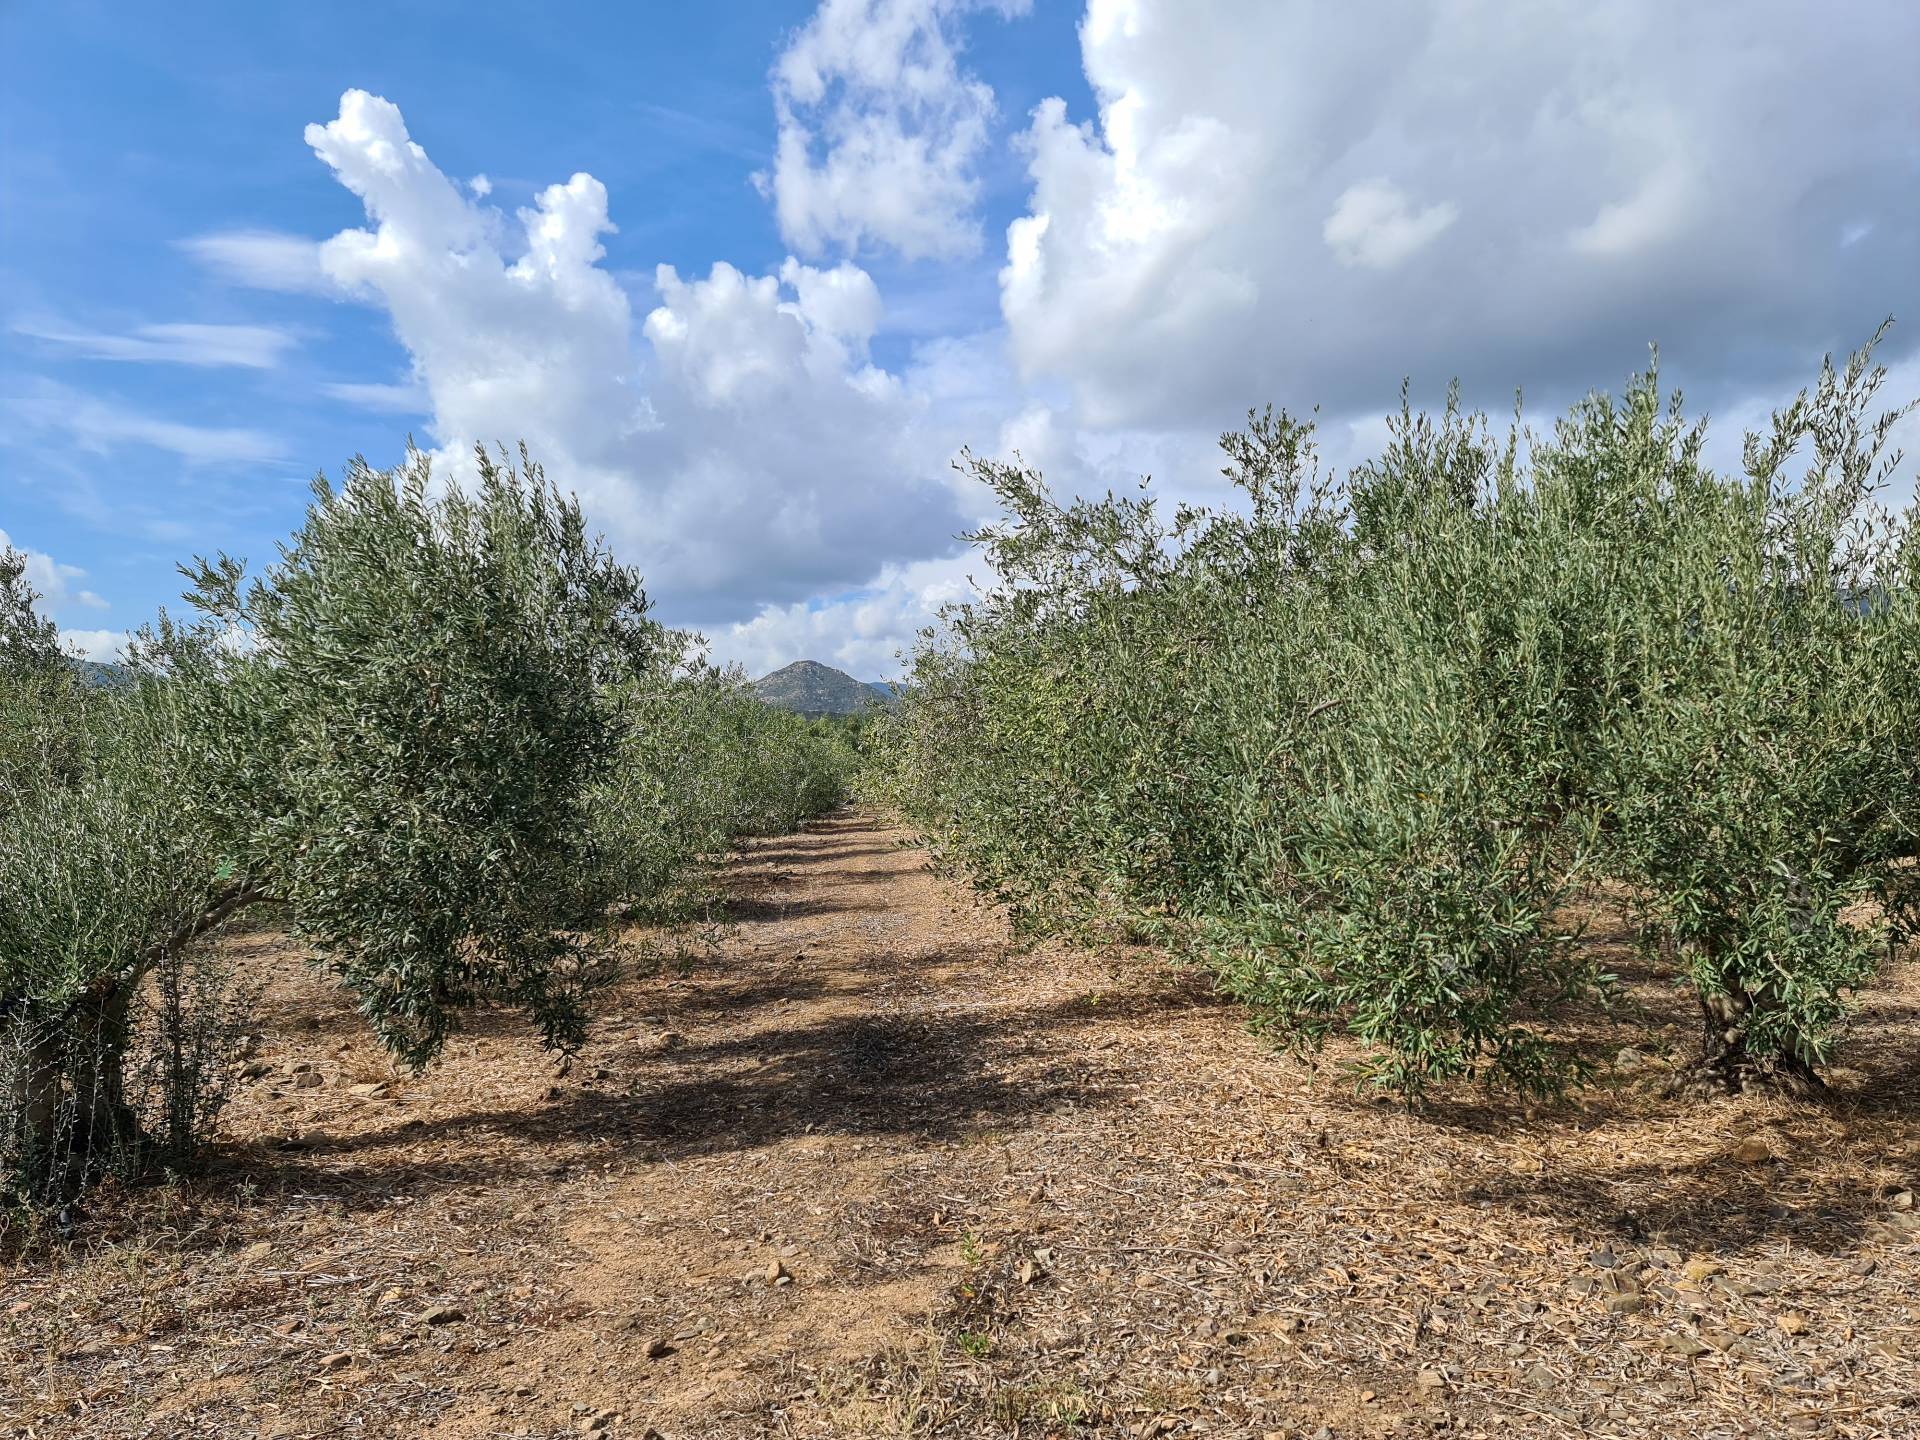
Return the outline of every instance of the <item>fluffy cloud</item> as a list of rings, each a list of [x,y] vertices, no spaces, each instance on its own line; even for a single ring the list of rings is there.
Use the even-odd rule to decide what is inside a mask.
[[[942,467],[951,448],[927,422],[928,398],[864,359],[877,299],[865,274],[847,265],[822,273],[789,261],[780,276],[749,277],[721,262],[703,279],[686,279],[664,266],[656,279],[662,302],[644,322],[654,359],[652,401],[662,424],[647,437],[655,470],[666,482],[653,490],[644,522],[673,537],[674,561],[661,593],[719,619],[719,609],[680,596],[734,597],[733,611],[754,602],[784,603],[863,580],[885,559],[945,549],[962,523]]]
[[[60,644],[65,651],[76,658],[103,663],[113,663],[121,660],[131,639],[127,632],[98,629],[87,630],[62,628],[59,633]]]
[[[547,187],[511,220],[438,170],[390,102],[356,90],[343,97],[338,118],[306,132],[314,151],[363,202],[370,224],[322,242],[317,260],[329,286],[383,306],[407,350],[450,465],[469,444],[524,439],[557,479],[576,490],[678,622],[723,628],[765,605],[780,606],[864,582],[883,562],[945,552],[963,522],[944,468],[955,443],[929,423],[929,395],[870,362],[868,349],[883,308],[873,281],[851,262],[821,269],[789,259],[776,274],[750,276],[721,261],[702,277],[657,270],[658,303],[637,327],[627,294],[600,263],[602,235],[612,229],[605,187],[586,173]]]
[[[1090,0],[1080,36],[1098,116],[1079,120],[1057,99],[1039,106],[1025,135],[1032,185],[1028,213],[1010,226],[1001,305],[1023,374],[1070,384],[1084,418],[1097,425],[1207,423],[1259,399],[1345,410],[1382,403],[1403,373],[1432,386],[1455,374],[1491,400],[1522,382],[1549,398],[1621,376],[1655,339],[1698,387],[1726,396],[1796,382],[1823,350],[1856,342],[1911,295],[1920,230],[1909,56],[1920,52],[1920,9],[1886,0],[1834,16],[1789,2],[1674,7],[1641,0],[1596,7],[1564,0],[1516,12],[1463,0],[1371,7]]]
[[[490,204],[488,183],[444,176],[386,101],[355,91],[307,140],[367,211],[367,224],[320,242],[259,230],[200,236],[193,251],[238,282],[361,300],[384,309],[413,361],[407,384],[330,386],[349,404],[422,410],[453,466],[469,443],[524,438],[648,576],[669,620],[706,629],[719,655],[761,670],[808,653],[873,678],[965,581],[952,541],[986,500],[946,473],[959,445],[1026,456],[1063,489],[1090,492],[1151,472],[1182,498],[1219,499],[1214,436],[1253,403],[1326,404],[1328,461],[1341,465],[1368,453],[1405,374],[1427,395],[1458,374],[1474,400],[1499,405],[1523,382],[1534,413],[1625,375],[1658,339],[1672,374],[1737,429],[1806,381],[1822,350],[1847,348],[1911,296],[1920,235],[1907,57],[1920,49],[1920,9],[1873,0],[1842,22],[1786,0],[1675,9],[1640,0],[1599,7],[1554,0],[1517,14],[1465,0],[1397,4],[1391,15],[1312,4],[1089,0],[1079,37],[1095,115],[1052,98],[1035,109],[1018,140],[1031,188],[1007,234],[997,316],[978,314],[961,266],[913,270],[912,289],[885,297],[852,258],[872,249],[953,262],[976,251],[995,97],[962,58],[981,0],[825,0],[774,66],[777,149],[762,183],[794,258],[760,275],[718,261],[700,271],[660,267],[639,306],[601,261],[613,218],[645,203],[578,174],[511,214]],[[1909,393],[1919,335],[1908,324],[1886,354]],[[907,360],[876,364],[874,342],[884,328],[918,337]]]
[[[77,583],[85,578],[86,571],[79,567],[55,561],[50,555],[15,544],[4,530],[0,530],[0,552],[11,550],[25,558],[25,577],[29,585],[41,598],[41,608],[48,612],[76,604],[92,609],[106,609],[108,603],[89,589],[80,588]]]
[[[132,362],[181,364],[196,367],[234,367],[270,369],[278,365],[282,352],[295,343],[293,335],[271,327],[244,325],[177,323],[140,325],[127,335],[79,330],[49,322],[27,321],[14,324],[14,331],[73,352],[85,358]]]
[[[78,584],[87,574],[82,568],[56,561],[46,553],[15,546],[5,531],[0,529],[0,553],[11,549],[25,557],[25,578],[39,597],[36,608],[45,616],[78,606],[97,611],[108,608],[106,600]],[[59,641],[66,652],[78,658],[101,661],[120,660],[129,638],[126,632],[101,629],[71,629],[62,627],[59,632]]]
[[[1323,237],[1341,264],[1388,270],[1402,263],[1441,234],[1459,217],[1456,207],[1445,202],[1414,211],[1405,193],[1384,179],[1360,183],[1343,192],[1322,229]]]
[[[818,256],[834,250],[852,253],[869,244],[885,245],[910,258],[968,256],[981,247],[976,168],[995,110],[993,90],[958,64],[960,16],[984,7],[983,0],[825,0],[778,60],[771,79],[780,132],[772,175],[757,177],[774,202],[783,236],[802,255]],[[1006,14],[1024,11],[1027,0],[1003,0],[993,7]]]
[[[920,629],[937,624],[940,609],[973,594],[972,578],[987,578],[977,557],[958,556],[885,566],[871,582],[850,592],[789,605],[764,607],[752,620],[732,625],[710,637],[718,658],[741,664],[751,675],[759,675],[801,657],[820,660],[865,680],[900,678],[905,668],[902,660]]]

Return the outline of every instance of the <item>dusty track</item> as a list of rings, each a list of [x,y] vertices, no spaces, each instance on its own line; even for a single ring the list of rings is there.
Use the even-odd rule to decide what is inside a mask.
[[[41,1436],[226,1436],[795,1435],[1920,1435],[1920,1278],[1910,1188],[1920,1176],[1912,967],[1875,1002],[1834,1096],[1818,1108],[1657,1100],[1645,1076],[1613,1075],[1580,1106],[1533,1112],[1460,1100],[1422,1118],[1353,1100],[1339,1082],[1272,1055],[1228,1008],[1143,954],[1014,948],[999,917],[935,874],[900,833],[856,814],[750,847],[724,875],[737,925],[714,954],[620,987],[588,1052],[563,1076],[503,1017],[485,1017],[426,1078],[392,1076],[341,999],[268,932],[234,940],[244,964],[273,976],[262,1012],[262,1069],[233,1107],[216,1173],[187,1187],[100,1198],[75,1243],[41,1247],[0,1279],[0,1431]],[[1641,1032],[1597,1036],[1608,1054]]]

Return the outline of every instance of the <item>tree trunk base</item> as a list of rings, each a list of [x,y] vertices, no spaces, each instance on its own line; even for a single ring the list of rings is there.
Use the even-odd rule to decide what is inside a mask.
[[[1730,1051],[1721,1055],[1705,1057],[1677,1073],[1667,1087],[1667,1093],[1678,1098],[1705,1099],[1749,1094],[1804,1099],[1826,1091],[1825,1083],[1812,1068],[1794,1057],[1756,1057],[1741,1051]]]
[[[1700,992],[1697,996],[1703,1024],[1702,1057],[1675,1076],[1668,1088],[1672,1095],[1697,1099],[1746,1094],[1764,1094],[1802,1099],[1824,1091],[1824,1083],[1808,1063],[1790,1054],[1755,1055],[1746,1043],[1756,998],[1750,993],[1736,992]]]

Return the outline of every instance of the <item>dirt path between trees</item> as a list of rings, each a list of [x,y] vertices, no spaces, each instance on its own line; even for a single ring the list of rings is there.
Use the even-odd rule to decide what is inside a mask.
[[[1643,980],[1646,1017],[1587,1037],[1612,1062],[1581,1104],[1532,1109],[1461,1096],[1420,1117],[1357,1099],[1333,1072],[1277,1056],[1202,985],[1141,952],[1015,946],[1000,916],[936,873],[903,832],[852,813],[746,848],[722,876],[736,925],[714,951],[612,991],[592,1044],[564,1076],[506,1016],[485,1016],[421,1079],[392,1073],[342,998],[271,931],[231,941],[244,970],[268,975],[256,1061],[212,1174],[189,1185],[96,1197],[72,1240],[43,1242],[0,1271],[0,1432],[26,1436],[713,1437],[778,1436],[1920,1436],[1919,983],[1906,965],[1873,1000],[1831,1096],[1819,1105],[1691,1104],[1658,1098],[1662,1044],[1688,1041],[1672,989]]]

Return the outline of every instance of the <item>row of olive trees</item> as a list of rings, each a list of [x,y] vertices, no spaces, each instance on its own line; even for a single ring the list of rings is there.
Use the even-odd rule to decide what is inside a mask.
[[[1555,1008],[1610,988],[1573,918],[1598,889],[1623,898],[1697,991],[1705,1030],[1700,1085],[1811,1084],[1893,930],[1911,920],[1920,784],[1920,534],[1875,501],[1897,457],[1885,452],[1894,417],[1873,411],[1882,376],[1865,353],[1821,381],[1748,446],[1745,476],[1715,475],[1701,461],[1704,427],[1685,423],[1648,375],[1618,400],[1594,395],[1546,434],[1494,435],[1481,416],[1399,414],[1384,453],[1341,480],[1320,471],[1309,426],[1268,412],[1223,441],[1242,507],[1161,517],[1149,496],[1060,504],[1025,467],[975,462],[1008,516],[977,536],[999,581],[922,644],[902,713],[881,742],[888,792],[1027,923],[1051,928],[1118,919],[1196,954],[1271,1028],[1305,1045],[1342,1029],[1362,1040],[1374,1082],[1405,1094],[1458,1075],[1551,1091],[1574,1067],[1551,1031]]]
[[[519,466],[481,453],[470,487],[440,486],[419,453],[391,473],[356,463],[338,488],[318,480],[304,525],[254,579],[226,556],[188,568],[191,620],[160,619],[134,642],[124,685],[85,685],[61,655],[14,556],[0,563],[0,1190],[38,1199],[62,1195],[103,1167],[198,1138],[219,1046],[179,1032],[181,1009],[204,995],[206,939],[241,909],[268,902],[346,989],[388,1050],[416,1067],[436,1057],[462,1008],[482,1001],[521,1007],[550,1046],[567,1052],[584,1040],[593,992],[613,975],[612,919],[621,905],[654,901],[736,832],[787,826],[838,801],[849,761],[796,718],[769,714],[731,681],[682,664],[685,640],[651,620],[639,579],[587,531],[580,508],[522,455]],[[128,1093],[140,1028],[156,1012],[174,1017],[156,1107]]]
[[[737,837],[783,833],[843,802],[858,758],[846,730],[762,703],[740,673],[693,665],[665,681],[643,679],[617,691],[627,732],[620,763],[595,795],[594,814],[600,851],[609,867],[600,888],[626,905],[670,920],[700,895],[683,882]]]

